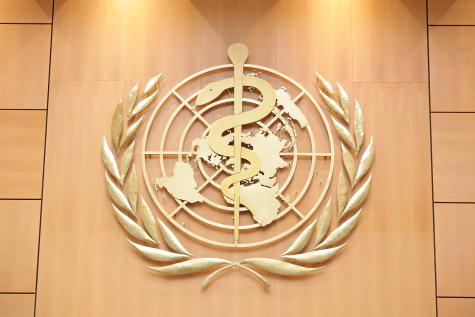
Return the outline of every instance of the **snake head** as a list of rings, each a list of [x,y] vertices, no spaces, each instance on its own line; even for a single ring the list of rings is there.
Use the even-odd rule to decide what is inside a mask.
[[[213,82],[208,84],[203,88],[202,88],[196,99],[196,100],[195,104],[200,106],[208,103],[212,101],[218,97],[223,91],[224,90],[217,86],[219,86],[219,82]]]

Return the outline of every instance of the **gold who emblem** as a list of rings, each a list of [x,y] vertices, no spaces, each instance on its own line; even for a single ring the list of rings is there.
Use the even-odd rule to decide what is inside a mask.
[[[176,227],[197,240],[216,246],[241,249],[268,244],[284,238],[309,220],[328,194],[333,173],[335,156],[332,132],[326,116],[316,100],[299,84],[283,74],[265,67],[245,64],[249,52],[245,45],[237,43],[229,46],[228,55],[233,64],[219,65],[192,75],[178,84],[167,93],[153,111],[146,127],[142,144],[142,169],[146,186],[153,201],[164,216]],[[371,182],[370,168],[374,160],[374,144],[371,138],[364,151],[364,121],[361,107],[356,100],[352,111],[349,97],[341,85],[333,86],[317,73],[320,96],[330,111],[332,124],[341,142],[342,164],[336,184],[336,221],[333,221],[333,206],[329,197],[318,218],[307,225],[282,255],[283,260],[264,258],[252,258],[235,262],[218,258],[194,258],[168,226],[158,217],[139,192],[134,157],[136,135],[145,113],[158,93],[159,75],[149,80],[139,98],[138,84],[131,89],[126,103],[119,102],[114,113],[111,130],[112,150],[104,137],[102,150],[106,171],[106,185],[118,220],[131,238],[130,243],[147,258],[155,262],[177,262],[163,266],[148,266],[152,270],[173,276],[215,270],[203,281],[206,286],[228,268],[237,267],[257,278],[265,287],[269,286],[267,279],[257,271],[289,276],[309,274],[319,269],[318,265],[330,259],[346,245],[345,241],[361,217],[361,207],[368,195]],[[169,130],[178,123],[183,109],[191,113],[191,119],[182,129],[177,142],[169,142],[179,148],[170,150],[166,149]],[[282,218],[289,222],[292,212],[298,221],[283,230],[253,241],[248,236],[260,228],[278,226]],[[286,191],[292,192],[299,158],[307,158],[307,178],[292,198]],[[232,224],[207,218],[194,207],[204,204],[221,211],[225,220],[230,212]],[[202,235],[213,228],[232,232],[232,241],[220,241]],[[185,211],[189,221],[197,221],[209,228],[200,231],[179,222],[176,217],[180,210]],[[223,202],[217,202],[202,192],[210,184],[221,191]],[[205,83],[204,87],[186,97],[182,97],[181,92],[195,80]],[[199,138],[189,139],[189,132],[198,121],[204,125]],[[216,81],[208,81],[206,76],[232,71],[233,76]],[[169,118],[158,137],[154,126],[159,118]],[[296,132],[303,132],[307,142],[299,143]],[[317,149],[326,139],[328,144],[325,152]],[[165,164],[170,157],[178,157],[173,166]],[[150,174],[149,169],[157,173],[156,162],[160,163],[159,176]],[[324,129],[311,129],[319,119]],[[214,110],[224,110],[224,114],[212,117]],[[286,177],[279,178],[280,170],[288,170]],[[306,211],[300,211],[298,204],[308,207]],[[232,105],[232,113],[226,112],[227,105]],[[301,100],[307,101],[306,105],[296,105]],[[173,99],[179,104],[169,108]],[[173,112],[163,115],[158,114],[167,110]],[[161,242],[169,249],[158,247]],[[306,146],[310,151],[299,151]],[[274,88],[271,82],[282,87]],[[152,149],[159,144],[159,150]],[[314,249],[306,250],[312,244]]]

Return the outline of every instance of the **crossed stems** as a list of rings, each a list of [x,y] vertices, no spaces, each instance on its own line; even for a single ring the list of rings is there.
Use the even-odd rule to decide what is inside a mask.
[[[260,274],[254,270],[246,266],[242,265],[242,261],[238,261],[240,262],[233,262],[225,266],[224,266],[208,275],[203,282],[203,288],[206,288],[209,284],[226,271],[234,267],[242,269],[242,270],[258,280],[261,284],[266,289],[270,287],[270,284],[266,278],[265,278]]]

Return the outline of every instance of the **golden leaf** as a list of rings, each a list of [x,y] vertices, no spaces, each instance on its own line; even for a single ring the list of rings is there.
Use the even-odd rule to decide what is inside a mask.
[[[341,144],[342,148],[342,157],[344,166],[351,183],[353,184],[354,183],[355,175],[355,161],[352,154],[349,151],[343,143]]]
[[[227,270],[232,267],[236,266],[242,269],[246,272],[250,274],[254,277],[258,279],[258,280],[263,286],[263,287],[267,288],[271,286],[269,282],[260,274],[256,272],[245,266],[240,265],[237,263],[232,263],[230,264],[225,266],[215,271],[206,277],[204,281],[203,282],[203,288],[205,288],[213,281]]]
[[[358,152],[364,140],[364,122],[363,113],[358,101],[356,100],[355,99],[354,116],[354,126],[353,128],[356,141],[356,151]]]
[[[361,206],[361,205],[364,201],[368,195],[371,183],[371,174],[366,181],[353,195],[350,199],[347,205],[342,213],[341,217],[343,217],[351,211],[352,211]]]
[[[146,230],[149,234],[155,241],[158,245],[159,239],[158,230],[157,226],[157,222],[151,210],[145,201],[143,197],[141,197],[139,204],[139,213],[142,220],[144,226]]]
[[[313,221],[310,225],[305,228],[302,232],[295,240],[292,244],[282,255],[282,256],[296,253],[304,249],[308,243],[312,235],[315,225],[316,221]]]
[[[137,95],[139,83],[136,83],[130,91],[128,96],[127,107],[127,113],[130,114],[133,109],[134,108],[137,97]]]
[[[338,83],[336,83],[339,94],[340,104],[343,110],[344,114],[344,119],[347,123],[349,122],[350,108],[350,101],[349,97],[347,93],[342,86]]]
[[[152,102],[154,100],[158,93],[158,91],[155,91],[154,93],[140,101],[134,108],[131,113],[130,112],[129,118],[133,117],[145,110]]]
[[[143,94],[145,96],[149,94],[156,86],[162,75],[162,73],[159,74],[149,80],[146,85],[144,89]]]
[[[166,243],[173,251],[191,256],[191,253],[188,252],[180,242],[173,232],[160,220],[158,220],[159,225],[163,236]]]
[[[114,203],[121,208],[125,210],[130,213],[130,214],[135,216],[135,212],[132,209],[126,197],[125,196],[111,179],[107,173],[105,173],[105,179],[106,185],[109,195]]]
[[[268,258],[251,258],[241,261],[242,264],[247,264],[268,272],[280,275],[289,276],[298,276],[310,274],[322,268],[309,268],[300,266],[290,263]]]
[[[134,212],[134,215],[137,209],[138,191],[138,182],[136,172],[134,165],[133,164],[127,180],[126,189],[127,197],[131,207]]]
[[[356,148],[353,137],[347,129],[347,128],[342,125],[339,121],[334,118],[332,118],[333,123],[337,132],[344,143],[348,145],[351,149],[355,151],[357,149]]]
[[[154,243],[154,242],[142,228],[136,223],[119,210],[115,205],[112,205],[117,218],[122,226],[128,234],[137,239],[142,241]]]
[[[122,185],[126,177],[128,171],[133,160],[134,151],[135,147],[135,141],[133,141],[130,146],[126,149],[122,155],[121,161],[120,164],[120,171],[121,181]]]
[[[124,122],[123,123],[124,116],[123,111],[123,105],[122,98],[119,103],[117,105],[114,112],[112,120],[111,129],[111,138],[114,146],[117,151],[119,147],[119,145],[120,139],[123,128]]]
[[[227,264],[231,264],[232,262],[223,259],[215,258],[199,258],[197,259],[193,259],[178,263],[166,266],[156,267],[147,266],[150,270],[171,275],[183,275],[195,273],[205,271],[215,267]]]
[[[320,249],[326,248],[338,243],[349,235],[349,233],[353,230],[357,223],[361,214],[362,210],[360,210],[332,231],[329,235],[317,248]]]
[[[337,103],[337,102],[327,95],[321,90],[318,91],[327,105],[332,111],[343,119],[345,118],[345,115],[343,110]]]
[[[125,134],[121,140],[119,146],[119,148],[121,148],[125,145],[126,145],[135,138],[135,136],[140,125],[143,119],[143,117],[141,117],[138,119],[129,126]]]
[[[340,219],[343,211],[346,206],[348,194],[348,188],[349,190],[348,184],[345,177],[343,168],[341,168],[338,180],[337,189],[338,209],[338,219]]]
[[[317,72],[315,72],[315,74],[317,77],[317,84],[319,84],[326,93],[331,97],[333,97],[335,93],[334,92],[332,85]]]
[[[138,251],[146,257],[154,261],[165,262],[180,261],[185,260],[190,257],[187,255],[180,254],[167,251],[156,248],[154,248],[137,244],[129,240],[128,240]]]
[[[326,205],[323,210],[321,215],[317,223],[317,226],[315,240],[315,245],[317,245],[320,243],[327,233],[329,229],[331,223],[332,215],[332,208],[331,199],[329,199]]]
[[[117,181],[121,182],[121,177],[120,179],[119,171],[114,155],[110,149],[106,140],[105,135],[103,139],[102,150],[102,158],[107,170]]]
[[[312,251],[304,253],[293,255],[289,255],[283,257],[285,258],[299,263],[308,264],[315,264],[323,262],[329,259],[342,249],[347,243],[336,247],[320,250]]]
[[[363,154],[359,165],[356,174],[355,180],[354,182],[355,184],[359,182],[369,170],[373,163],[375,155],[375,151],[374,144],[372,136],[366,149]]]

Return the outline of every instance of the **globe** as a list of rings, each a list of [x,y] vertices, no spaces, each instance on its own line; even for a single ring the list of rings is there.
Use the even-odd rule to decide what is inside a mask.
[[[242,203],[237,203],[224,195],[222,185],[226,179],[236,174],[236,163],[240,172],[250,168],[250,163],[233,155],[228,156],[215,152],[210,145],[210,132],[218,121],[235,116],[232,109],[236,99],[233,89],[226,89],[213,101],[203,105],[196,101],[199,94],[211,84],[225,78],[232,78],[233,64],[225,64],[206,69],[188,77],[169,90],[156,106],[146,125],[142,145],[142,169],[145,183],[149,194],[163,216],[181,231],[193,238],[210,245],[233,248],[246,248],[262,246],[286,237],[308,221],[318,209],[330,186],[334,167],[335,155],[332,133],[326,115],[314,97],[300,84],[286,75],[270,68],[248,64],[244,64],[244,76],[257,77],[271,85],[277,99],[271,112],[263,118],[227,130],[222,134],[220,143],[252,153],[260,163],[258,173],[238,181],[232,188],[239,188],[240,197],[246,197],[257,205],[254,209]],[[264,100],[259,90],[247,85],[242,92],[242,112],[247,112],[257,108]],[[239,241],[231,239],[236,230],[239,234]],[[236,220],[236,207],[238,211],[238,224]]]

